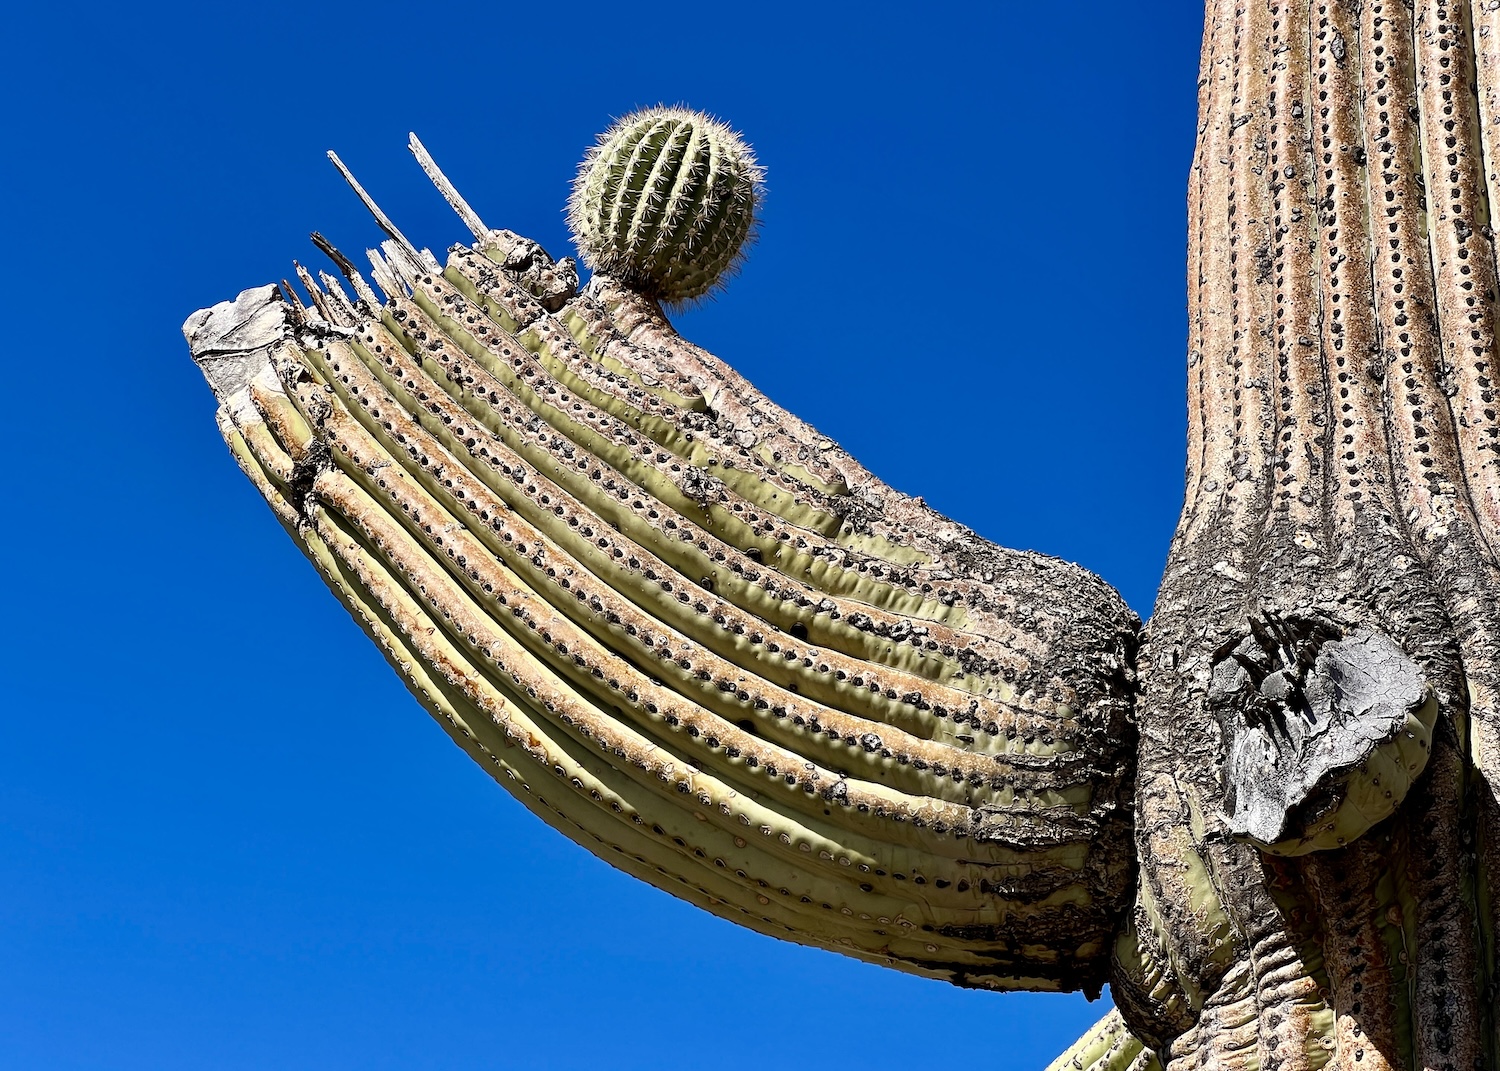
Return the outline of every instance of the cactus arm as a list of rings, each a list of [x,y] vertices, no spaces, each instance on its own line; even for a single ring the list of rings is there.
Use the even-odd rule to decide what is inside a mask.
[[[421,605],[378,562],[374,543],[387,546],[400,537],[388,531],[357,530],[348,520],[318,506],[299,517],[289,500],[296,467],[308,459],[316,443],[269,432],[272,425],[282,432],[298,422],[273,416],[278,389],[254,390],[259,412],[226,420],[224,430],[237,460],[295,534],[321,573],[423,702],[466,749],[500,778],[514,785],[531,810],[628,871],[660,884],[681,896],[766,932],[795,939],[811,927],[802,904],[848,892],[837,883],[819,882],[802,868],[766,859],[740,837],[716,834],[673,806],[649,813],[623,807],[621,800],[642,795],[620,779],[618,764],[602,763],[554,741],[490,683]],[[854,943],[857,929],[821,919],[815,927],[825,938],[843,941],[842,951],[877,962],[890,962],[892,955]],[[686,862],[709,847],[742,877],[747,866],[762,877],[756,883],[736,882]],[[911,908],[908,903],[866,896],[857,906],[894,914]],[[765,879],[793,884],[797,897],[782,887],[779,900],[769,902],[755,887],[766,888]],[[909,956],[916,943],[895,936],[877,947]],[[350,487],[315,490],[317,497],[346,502]],[[347,485],[347,478],[325,470],[315,482]],[[603,799],[611,809],[577,803],[583,791],[596,803]],[[563,779],[572,789],[548,790],[555,779]],[[442,606],[451,615],[458,600],[449,597]],[[373,510],[367,522],[385,515]],[[923,938],[922,951],[935,942]]]
[[[1132,1035],[1116,1009],[1112,1009],[1072,1045],[1049,1065],[1045,1071],[1162,1071],[1161,1065],[1153,1052],[1145,1047],[1141,1041]]]
[[[1496,180],[1487,170],[1500,82],[1495,13],[1371,3],[1214,3],[1206,26],[1201,128],[1192,189],[1189,493],[1142,658],[1140,741],[1133,734],[1135,620],[1106,586],[1072,566],[993,546],[884,484],[721,362],[679,337],[661,310],[719,286],[752,230],[759,170],[728,128],[674,109],[627,118],[585,162],[569,211],[592,282],[517,234],[488,229],[413,137],[412,151],[478,240],[442,266],[403,235],[334,157],[389,239],[371,257],[379,298],[342,255],[314,236],[354,289],[297,267],[310,308],[284,283],[194,315],[185,327],[233,455],[294,539],[440,725],[542,819],[628,872],[754,930],[973,987],[1096,990],[1108,975],[1118,1007],[1054,1067],[1279,1067],[1494,1066],[1500,1047],[1495,1000],[1500,797],[1497,793],[1500,461],[1490,368],[1495,266],[1481,234]],[[1123,796],[1135,785],[1133,857]]]
[[[221,402],[221,426],[232,452],[326,580],[444,729],[545,820],[609,861],[702,907],[766,933],[981,988],[1096,989],[1103,980],[1132,874],[1125,810],[1131,748],[1129,664],[1137,622],[1112,590],[1074,566],[993,546],[871,477],[824,439],[678,339],[657,310],[599,282],[596,292],[556,298],[567,273],[524,239],[489,231],[440,272],[379,212],[391,240],[373,263],[385,303],[336,255],[356,294],[299,270],[311,307],[272,287],[196,315],[185,331]]]

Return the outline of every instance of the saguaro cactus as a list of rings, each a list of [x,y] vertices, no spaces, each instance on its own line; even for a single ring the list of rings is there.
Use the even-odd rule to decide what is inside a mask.
[[[1054,1066],[1092,1068],[1500,1068],[1496,940],[1500,925],[1500,654],[1500,429],[1492,383],[1497,264],[1488,222],[1500,56],[1494,13],[1373,1],[1315,5],[1210,3],[1191,201],[1188,497],[1154,617],[1144,631],[1112,590],[1078,567],[996,547],[894,490],[672,329],[658,306],[685,263],[696,289],[714,266],[668,248],[704,228],[645,192],[696,182],[680,111],[637,118],[598,150],[574,197],[627,204],[599,183],[641,193],[623,215],[576,224],[595,276],[581,293],[573,270],[515,234],[488,230],[415,143],[418,157],[477,237],[442,268],[369,203],[390,239],[371,259],[383,302],[341,253],[327,249],[353,289],[300,272],[311,306],[282,283],[193,315],[184,330],[218,398],[224,438],[277,515],[426,707],[466,750],[542,818],[628,872],[757,930],[974,987],[1112,990],[1118,1007]],[[631,236],[623,262],[601,257],[602,233]]]

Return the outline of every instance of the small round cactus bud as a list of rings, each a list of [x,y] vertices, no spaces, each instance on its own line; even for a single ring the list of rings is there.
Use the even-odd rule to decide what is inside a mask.
[[[675,107],[658,107],[630,114],[609,128],[584,158],[569,201],[568,219],[583,262],[594,271],[609,275],[646,295],[671,304],[690,302],[722,286],[738,265],[755,224],[755,213],[762,195],[762,173],[748,144],[727,125],[702,113]]]

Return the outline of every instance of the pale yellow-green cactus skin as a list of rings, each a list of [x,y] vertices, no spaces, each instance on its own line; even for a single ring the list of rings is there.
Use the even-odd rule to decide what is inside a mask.
[[[1404,726],[1366,757],[1362,763],[1344,774],[1333,797],[1337,803],[1309,826],[1297,830],[1296,834],[1271,844],[1260,844],[1263,850],[1279,856],[1298,856],[1309,852],[1335,849],[1352,842],[1394,813],[1426,766],[1431,752],[1431,741],[1438,715],[1438,704],[1435,696],[1429,695],[1427,702],[1407,715]]]

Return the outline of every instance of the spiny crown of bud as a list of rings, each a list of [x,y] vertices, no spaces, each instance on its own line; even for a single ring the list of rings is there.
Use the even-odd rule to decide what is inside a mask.
[[[629,114],[605,131],[583,159],[568,205],[568,220],[582,260],[591,270],[612,276],[644,294],[672,305],[690,302],[721,288],[738,267],[755,226],[763,175],[747,142],[727,125],[703,113],[682,108],[661,106]]]

